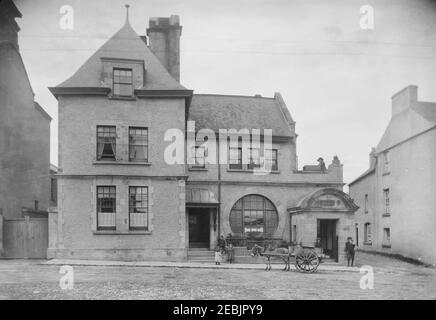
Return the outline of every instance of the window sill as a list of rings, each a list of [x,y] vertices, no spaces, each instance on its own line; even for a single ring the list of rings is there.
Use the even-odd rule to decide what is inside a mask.
[[[96,235],[149,235],[153,233],[150,231],[116,231],[106,230],[103,230],[99,231],[93,231],[93,234]]]
[[[151,166],[151,163],[149,162],[131,161],[102,161],[94,160],[93,163],[93,165],[134,165],[147,166]]]
[[[381,216],[383,217],[389,217],[392,215],[390,213],[386,213]]]
[[[190,167],[189,166],[188,171],[208,171],[208,170],[207,168],[197,167]]]
[[[252,169],[233,169],[227,168],[227,172],[232,172],[249,173],[253,173],[256,171]],[[274,174],[280,174],[280,171],[278,170],[272,170],[268,172],[269,171],[260,171],[259,169],[259,172],[262,172]]]
[[[125,97],[121,96],[110,95],[109,98],[111,100],[116,100],[131,101],[135,101],[137,97],[133,96],[130,97],[126,96]]]
[[[391,245],[389,244],[382,244],[382,248],[391,248]]]

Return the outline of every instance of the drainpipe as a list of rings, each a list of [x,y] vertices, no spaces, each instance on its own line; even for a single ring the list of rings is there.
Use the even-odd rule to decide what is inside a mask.
[[[220,137],[218,133],[218,136],[217,160],[218,166],[218,211],[217,215],[218,223],[218,229],[217,227],[218,233],[218,238],[220,237],[221,233],[221,187],[221,172],[220,153]]]

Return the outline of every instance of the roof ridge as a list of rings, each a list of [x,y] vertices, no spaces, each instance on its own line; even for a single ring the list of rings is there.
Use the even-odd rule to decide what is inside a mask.
[[[199,93],[195,93],[194,96],[215,96],[230,97],[241,98],[245,98],[262,99],[275,100],[275,97],[271,97],[255,96],[243,95],[225,94],[217,94]]]

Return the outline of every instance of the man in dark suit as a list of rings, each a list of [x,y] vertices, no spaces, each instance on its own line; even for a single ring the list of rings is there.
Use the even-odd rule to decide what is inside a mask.
[[[354,263],[355,251],[355,244],[353,243],[353,239],[350,237],[348,237],[345,246],[345,251],[346,253],[348,266],[350,266],[350,262],[352,267]]]

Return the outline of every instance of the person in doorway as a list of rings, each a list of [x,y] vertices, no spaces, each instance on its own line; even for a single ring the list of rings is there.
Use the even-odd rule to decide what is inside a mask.
[[[345,251],[347,259],[347,265],[349,266],[353,266],[354,262],[355,254],[355,244],[353,243],[353,239],[350,237],[348,237],[345,246]]]

